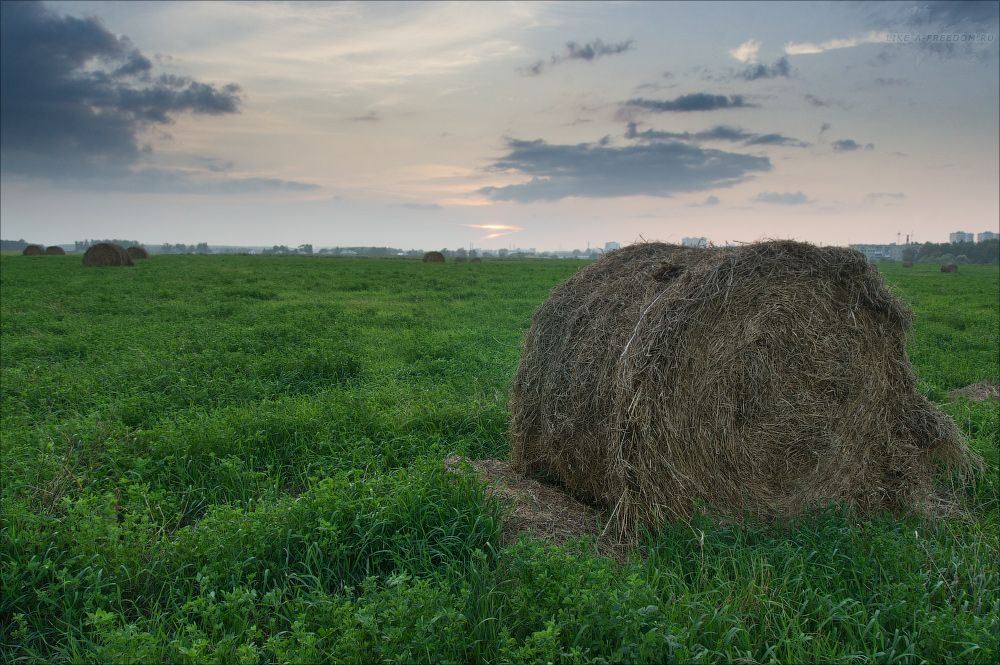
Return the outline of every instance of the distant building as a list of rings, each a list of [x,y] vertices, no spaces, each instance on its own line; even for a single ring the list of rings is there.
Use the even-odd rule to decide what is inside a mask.
[[[897,261],[902,260],[904,250],[907,246],[894,244],[853,244],[849,247],[863,253],[869,261],[875,261],[890,260]]]
[[[958,231],[949,234],[949,243],[956,243],[969,242],[971,243],[975,241],[974,234],[962,231]]]
[[[686,237],[682,239],[682,246],[691,247],[707,247],[708,243],[707,239],[703,237]]]
[[[996,239],[1000,239],[1000,233],[989,231],[985,231],[977,234],[977,242],[982,242]]]
[[[607,252],[618,249],[621,247],[620,243],[612,241],[605,242],[604,251]]]

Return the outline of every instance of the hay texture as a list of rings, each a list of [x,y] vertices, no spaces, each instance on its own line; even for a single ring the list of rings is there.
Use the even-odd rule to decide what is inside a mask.
[[[424,254],[422,260],[424,262],[437,263],[441,263],[445,262],[445,256],[440,252],[435,251],[431,251]]]
[[[45,251],[43,247],[39,245],[32,244],[26,246],[22,251],[22,255],[27,256],[41,256],[45,254]]]
[[[573,496],[609,510],[611,527],[624,539],[634,538],[641,527],[689,516],[697,504],[728,515],[791,516],[836,500],[865,515],[882,510],[904,512],[927,505],[937,462],[968,468],[968,453],[953,422],[920,395],[904,348],[911,312],[887,290],[876,268],[854,250],[777,241],[730,248],[702,249],[647,242],[611,252],[557,287],[534,315],[512,390],[512,462],[519,472],[543,476],[565,487]]]
[[[45,255],[57,255],[61,256],[66,254],[65,250],[59,246],[50,246],[45,248]]]
[[[129,246],[126,251],[129,257],[134,260],[143,259],[148,259],[149,255],[146,249],[142,247],[138,246]]]
[[[942,264],[939,270],[943,273],[958,273],[958,266],[954,263],[949,263],[947,264]]]
[[[82,264],[86,267],[109,267],[130,266],[134,265],[127,251],[119,245],[108,243],[99,243],[91,246],[87,249],[82,259]]]

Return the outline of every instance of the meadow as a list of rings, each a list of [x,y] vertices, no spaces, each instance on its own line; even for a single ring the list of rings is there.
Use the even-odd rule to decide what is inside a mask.
[[[936,266],[884,267],[885,277],[916,312],[909,350],[923,392],[953,417],[986,464],[962,496],[962,511],[942,519],[880,517],[863,521],[839,507],[786,523],[728,523],[704,515],[648,535],[643,553],[622,564],[595,555],[586,542],[552,545],[526,538],[505,546],[499,535],[504,509],[473,478],[445,473],[443,457],[504,458],[509,454],[507,395],[531,314],[551,288],[583,265],[569,260],[429,265],[414,261],[293,257],[159,256],[125,269],[83,269],[78,256],[29,258],[0,257],[0,434],[2,442],[2,506],[0,516],[0,661],[7,662],[644,662],[839,662],[846,663],[995,662],[1000,654],[998,404],[949,397],[949,391],[981,380],[1000,381],[1000,273],[995,266],[962,266],[959,274],[940,274]]]

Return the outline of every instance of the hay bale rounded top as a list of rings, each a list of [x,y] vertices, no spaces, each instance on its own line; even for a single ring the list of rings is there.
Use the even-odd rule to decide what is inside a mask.
[[[110,243],[98,243],[89,247],[86,251],[82,259],[82,264],[87,267],[107,267],[130,266],[134,265],[127,251],[119,245]]]
[[[440,252],[435,251],[431,251],[424,254],[423,259],[422,257],[423,262],[434,262],[436,263],[445,262],[445,256]]]
[[[45,255],[65,255],[66,253],[62,247],[58,246],[50,246],[45,248]]]
[[[134,260],[139,259],[148,259],[149,257],[148,251],[144,247],[138,246],[130,246],[126,250],[130,258]]]
[[[39,256],[44,255],[45,251],[43,247],[39,245],[34,244],[30,244],[25,247],[22,251],[22,255],[27,256]]]
[[[836,500],[867,514],[885,509],[903,512],[926,504],[937,460],[966,468],[968,453],[953,422],[918,393],[904,345],[912,314],[886,288],[877,270],[857,251],[777,240],[732,248],[700,249],[647,242],[611,252],[555,288],[534,315],[512,389],[512,461],[520,471],[548,476],[579,498],[605,506],[623,539],[670,518],[687,518],[698,503],[730,515],[788,516]]]
[[[958,273],[958,266],[954,263],[941,264],[940,271],[944,273]]]

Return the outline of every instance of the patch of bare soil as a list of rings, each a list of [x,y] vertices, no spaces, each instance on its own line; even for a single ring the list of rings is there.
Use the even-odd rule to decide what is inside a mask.
[[[497,499],[507,510],[503,523],[502,537],[504,544],[511,544],[523,533],[545,541],[558,544],[582,537],[588,537],[598,554],[622,561],[626,558],[628,548],[625,544],[616,542],[609,529],[606,533],[607,517],[600,511],[571,497],[557,487],[515,472],[506,460],[473,460],[455,456],[444,459],[445,468],[457,474],[462,471],[463,463],[467,463],[487,485],[487,494]]]
[[[989,381],[981,381],[959,389],[949,392],[949,398],[954,399],[961,397],[974,401],[1000,400],[1000,385]]]

